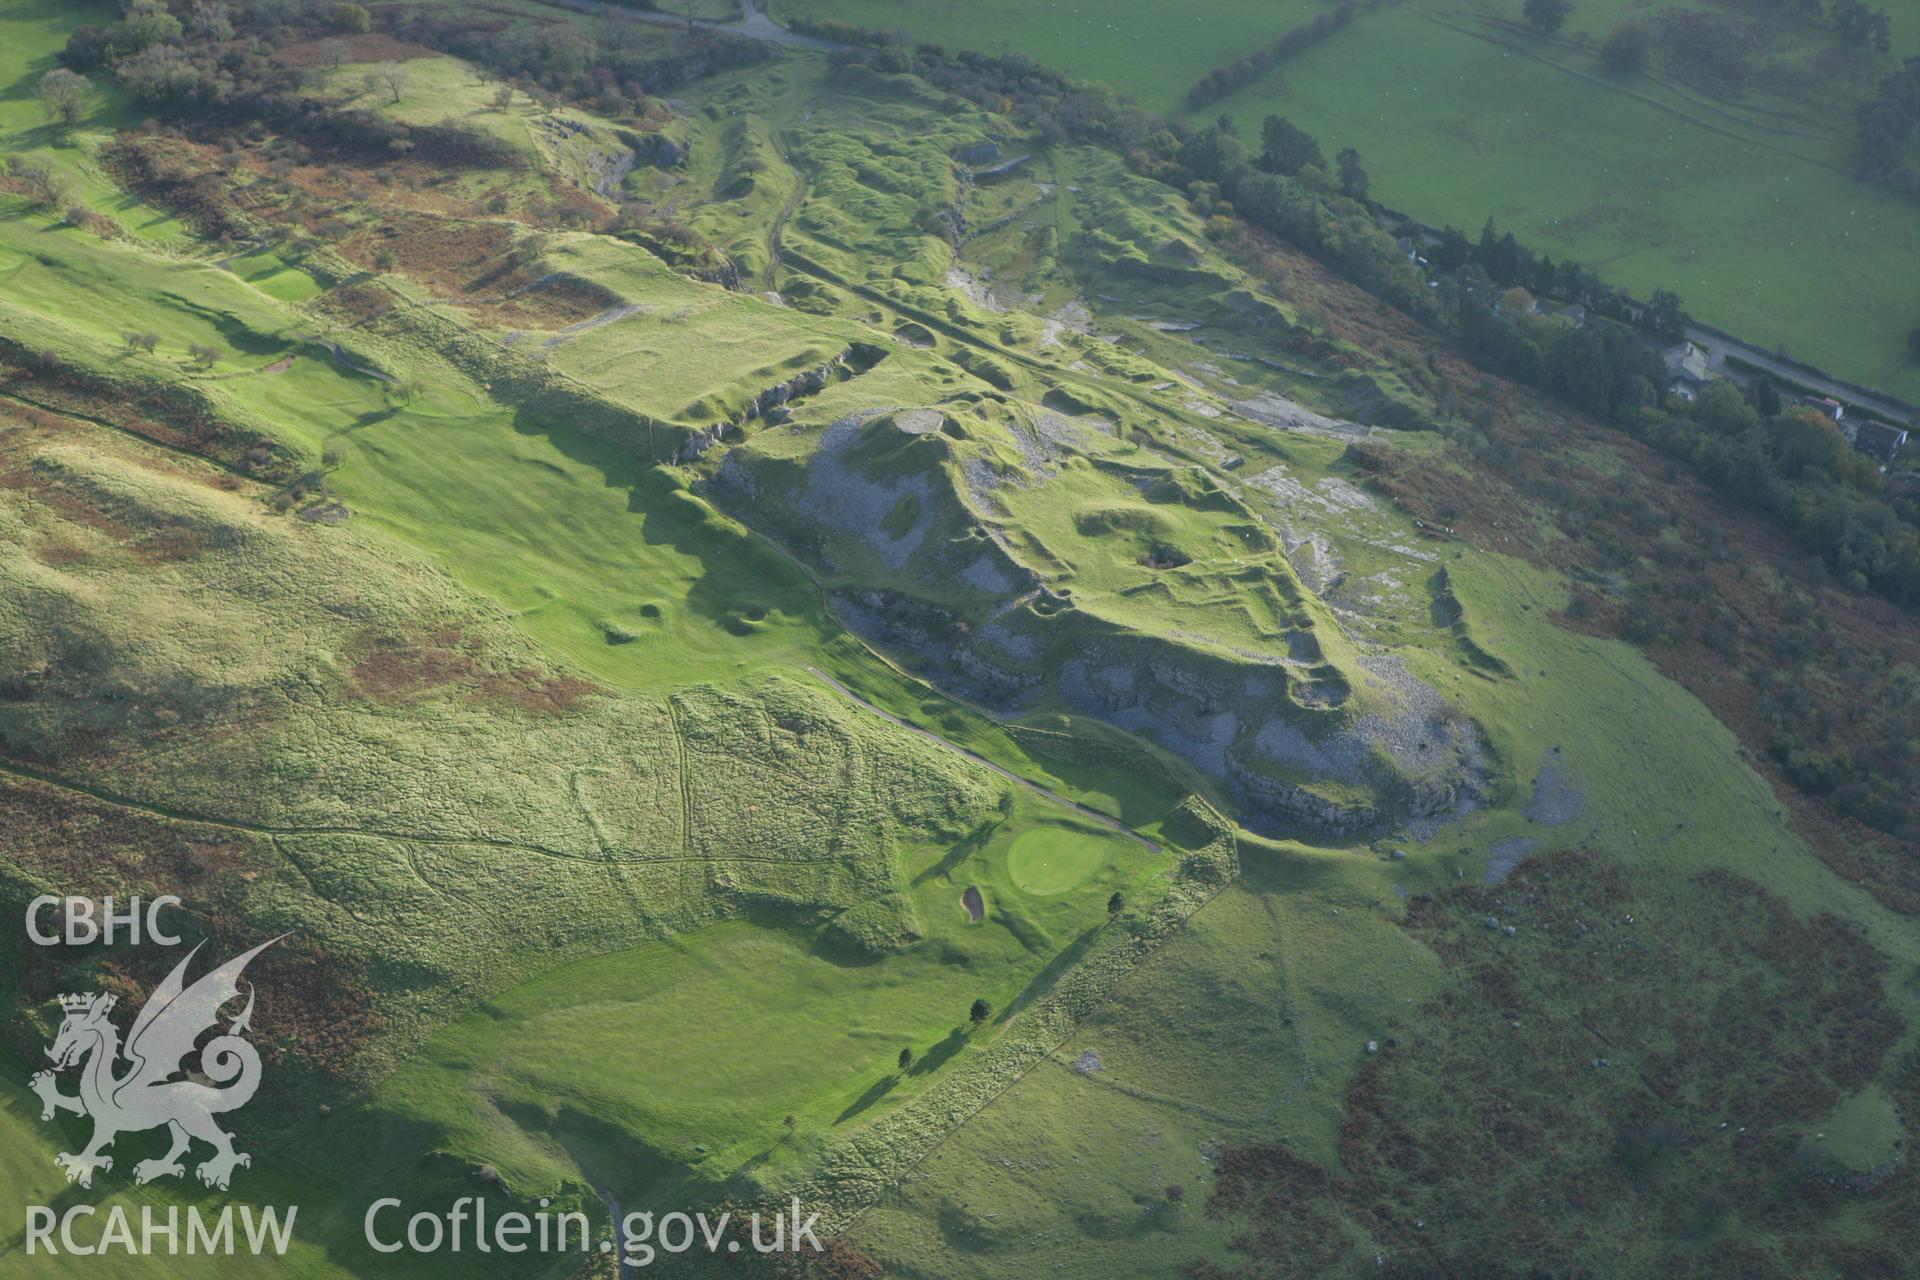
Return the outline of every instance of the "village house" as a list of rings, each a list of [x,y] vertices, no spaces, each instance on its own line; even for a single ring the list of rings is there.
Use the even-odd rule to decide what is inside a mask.
[[[1713,377],[1708,371],[1708,355],[1702,348],[1689,341],[1683,341],[1663,351],[1668,393],[1688,401],[1694,400],[1702,389]]]
[[[1577,303],[1560,302],[1549,299],[1541,299],[1536,304],[1536,312],[1542,315],[1566,319],[1576,328],[1582,327],[1586,322],[1587,316],[1586,307]]]
[[[1871,420],[1858,420],[1848,433],[1850,441],[1857,450],[1885,461],[1892,461],[1907,440],[1909,433],[1906,429]]]

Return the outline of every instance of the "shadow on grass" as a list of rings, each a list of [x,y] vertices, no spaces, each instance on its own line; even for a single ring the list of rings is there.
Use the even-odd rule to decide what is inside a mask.
[[[1029,1004],[1045,995],[1057,980],[1081,961],[1098,939],[1104,926],[1096,925],[1090,927],[1051,960],[1029,983],[996,1019],[997,1024],[1004,1026]]]
[[[668,547],[701,563],[705,570],[686,593],[688,610],[742,637],[770,626],[774,612],[830,630],[818,592],[809,578],[759,536],[750,533],[692,494],[683,481],[646,461],[650,446],[640,433],[627,446],[596,439],[577,428],[558,425],[570,410],[563,403],[520,407],[513,415],[513,429],[522,434],[542,437],[571,460],[598,471],[606,485],[628,491],[627,510],[642,519],[642,538],[649,544]]]
[[[944,854],[938,862],[916,875],[911,883],[916,888],[937,877],[944,878],[969,858],[986,847],[1005,818],[996,818],[963,838]]]
[[[956,1027],[941,1041],[926,1052],[910,1069],[912,1075],[930,1074],[937,1071],[955,1056],[966,1045],[968,1037],[964,1029]]]
[[[897,1075],[888,1075],[877,1081],[836,1117],[835,1124],[843,1123],[859,1115],[880,1101],[898,1085],[901,1077]]]

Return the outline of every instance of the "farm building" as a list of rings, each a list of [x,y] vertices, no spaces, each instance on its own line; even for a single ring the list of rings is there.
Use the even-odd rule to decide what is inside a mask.
[[[1839,423],[1844,419],[1844,406],[1838,401],[1830,397],[1809,397],[1801,397],[1799,402],[1802,406],[1815,410],[1832,422]]]
[[[1906,442],[1909,432],[1905,429],[1870,420],[1861,420],[1849,433],[1849,438],[1855,448],[1874,457],[1889,461],[1893,459]]]

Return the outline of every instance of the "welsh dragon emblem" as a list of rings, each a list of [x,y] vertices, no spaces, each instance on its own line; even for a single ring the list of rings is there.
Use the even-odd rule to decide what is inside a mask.
[[[181,1065],[207,1031],[217,1029],[221,1008],[240,994],[240,976],[248,963],[276,938],[240,955],[188,985],[183,981],[198,945],[176,966],[140,1009],[123,1047],[118,1030],[109,1019],[116,997],[98,993],[62,995],[63,1020],[48,1055],[56,1068],[35,1074],[29,1084],[43,1101],[42,1121],[64,1111],[93,1118],[93,1133],[83,1152],[55,1156],[68,1181],[89,1188],[95,1170],[112,1170],[112,1159],[104,1153],[118,1135],[167,1126],[172,1146],[162,1158],[139,1161],[133,1170],[136,1183],[185,1174],[181,1160],[196,1139],[214,1147],[214,1154],[196,1167],[197,1177],[208,1186],[226,1190],[235,1166],[250,1166],[250,1156],[234,1150],[232,1135],[219,1128],[216,1117],[244,1106],[257,1090],[262,1072],[258,1050],[244,1038],[253,1012],[253,987],[248,983],[246,1005],[224,1031],[203,1044],[191,1071]],[[59,1093],[56,1073],[79,1066],[78,1095]]]

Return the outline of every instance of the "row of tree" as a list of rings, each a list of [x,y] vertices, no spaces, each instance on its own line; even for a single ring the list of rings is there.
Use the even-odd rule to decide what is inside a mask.
[[[1335,7],[1291,28],[1271,43],[1206,73],[1190,89],[1187,96],[1189,103],[1196,108],[1208,106],[1261,76],[1274,66],[1326,38],[1349,24],[1355,12],[1354,0],[1341,0]]]
[[[1892,48],[1890,17],[1885,10],[1872,8],[1861,0],[1832,0],[1825,14],[1825,24],[1848,42],[1881,53],[1889,53]],[[1803,7],[1818,8],[1818,0],[1803,0]]]
[[[1262,151],[1252,154],[1231,116],[1224,116],[1180,142],[1166,177],[1190,188],[1198,182],[1215,211],[1230,212],[1320,257],[1353,280],[1428,320],[1436,317],[1424,279],[1379,226],[1365,202],[1370,182],[1359,153],[1351,148],[1340,151],[1330,176],[1317,142],[1286,120],[1273,117],[1262,129]]]
[[[1920,196],[1920,176],[1904,163],[1910,144],[1920,126],[1920,57],[1909,57],[1897,71],[1882,79],[1875,96],[1861,103],[1857,110],[1858,139],[1862,171],[1869,177]]]
[[[1501,234],[1490,216],[1476,244],[1456,227],[1445,227],[1430,254],[1433,268],[1444,276],[1470,264],[1480,268],[1492,283],[1505,289],[1524,288],[1536,296],[1579,305],[1591,313],[1623,324],[1630,324],[1661,340],[1672,342],[1681,339],[1691,321],[1676,294],[1657,288],[1646,304],[1635,304],[1598,276],[1570,260],[1557,263],[1547,254],[1536,255],[1519,242],[1511,231]]]

